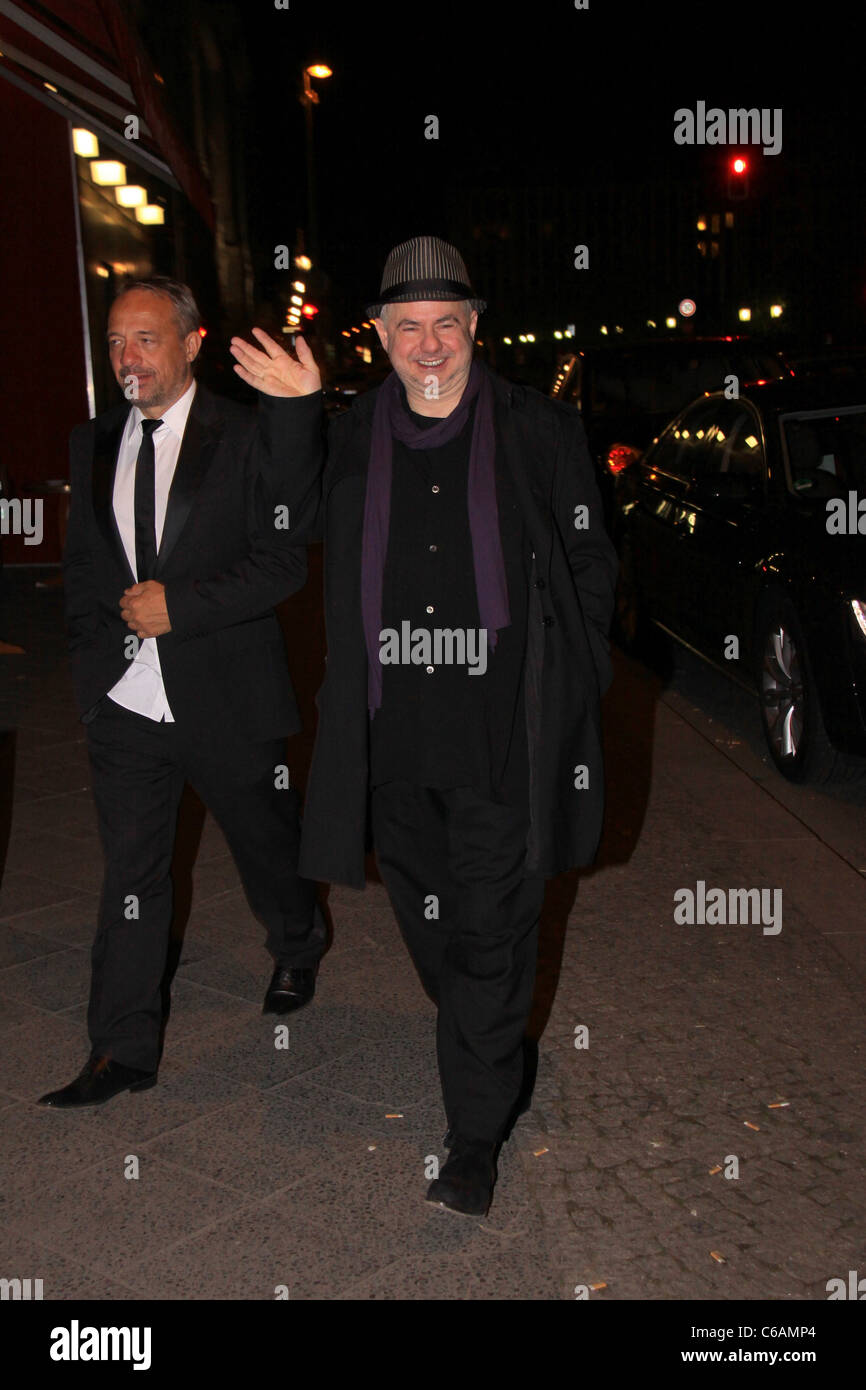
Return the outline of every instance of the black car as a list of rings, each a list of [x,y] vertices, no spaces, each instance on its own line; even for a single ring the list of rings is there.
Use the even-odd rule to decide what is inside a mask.
[[[866,378],[845,381],[816,377],[748,388],[731,400],[722,392],[707,394],[684,409],[618,481],[618,517],[621,566],[617,624],[627,645],[635,642],[645,616],[725,671],[757,689],[767,742],[777,768],[792,781],[822,780],[834,772],[840,755],[866,756]]]
[[[768,344],[744,336],[663,338],[631,343],[612,342],[574,352],[565,358],[553,381],[550,396],[576,406],[581,413],[598,475],[608,523],[615,511],[612,478],[645,449],[678,410],[703,392],[724,389],[733,376],[741,388],[745,383],[778,380],[791,373],[781,354]]]

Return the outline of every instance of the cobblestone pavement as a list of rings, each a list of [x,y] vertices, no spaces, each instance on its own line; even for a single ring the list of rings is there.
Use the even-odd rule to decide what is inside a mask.
[[[503,1151],[494,1203],[487,1219],[460,1218],[423,1202],[431,1160],[444,1157],[431,1008],[413,975],[381,885],[330,891],[335,937],[312,1006],[290,1020],[289,1049],[275,1048],[274,1025],[259,1013],[270,967],[220,833],[190,797],[178,857],[180,904],[190,899],[159,1087],[88,1114],[65,1116],[36,1109],[35,1096],[71,1078],[86,1056],[85,1007],[99,865],[82,732],[72,715],[56,591],[34,592],[31,577],[0,608],[0,635],[26,651],[6,658],[5,702],[18,691],[15,807],[0,909],[0,1209],[4,1232],[2,1277],[42,1277],[46,1298],[271,1299],[281,1285],[293,1299],[571,1299],[584,1290],[592,1300],[825,1300],[827,1280],[866,1270],[862,990],[866,959],[863,876],[681,713],[649,672],[621,658],[606,707],[611,805],[598,867],[549,884],[532,1032],[541,1038],[535,1101]],[[710,887],[782,889],[782,931],[772,936],[757,925],[677,925],[673,894],[701,880]]]

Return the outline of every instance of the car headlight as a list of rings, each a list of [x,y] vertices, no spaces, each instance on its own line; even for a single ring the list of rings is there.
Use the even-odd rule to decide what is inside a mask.
[[[866,636],[866,602],[860,600],[852,599],[851,604],[854,615],[862,633]]]

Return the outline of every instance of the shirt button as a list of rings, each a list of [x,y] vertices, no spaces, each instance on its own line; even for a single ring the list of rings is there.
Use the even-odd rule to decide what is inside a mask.
[[[434,484],[431,488],[432,493],[437,494],[439,493],[440,489],[439,485]]]
[[[425,671],[429,674],[433,674],[434,672],[434,667],[432,666],[427,666]]]
[[[438,548],[437,544],[431,544],[429,547],[429,552],[433,553],[437,552]]]
[[[434,608],[431,604],[426,606],[426,611],[428,614],[432,614],[434,612]]]

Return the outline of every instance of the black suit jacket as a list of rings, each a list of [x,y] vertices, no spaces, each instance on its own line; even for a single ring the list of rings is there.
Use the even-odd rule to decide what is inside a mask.
[[[322,393],[291,399],[262,397],[258,411],[214,395],[199,384],[193,399],[169,495],[155,578],[164,584],[171,631],[157,640],[166,694],[176,722],[201,741],[275,738],[297,731],[299,720],[274,605],[305,584],[306,544],[316,517],[323,452]],[[113,512],[113,489],[120,441],[131,406],[125,402],[73,431],[70,442],[71,504],[64,558],[66,611],[75,694],[80,715],[86,716],[123,675],[135,643],[118,607],[123,591],[134,582]]]

